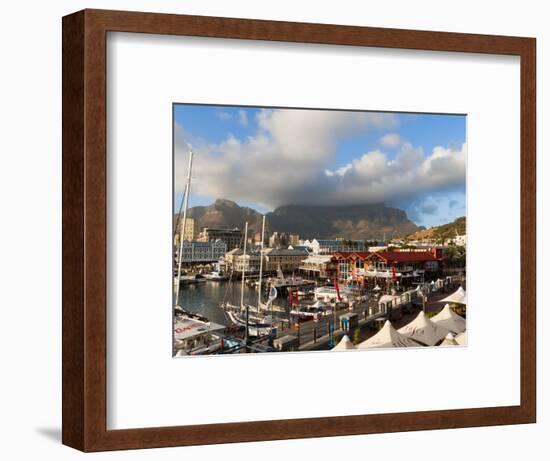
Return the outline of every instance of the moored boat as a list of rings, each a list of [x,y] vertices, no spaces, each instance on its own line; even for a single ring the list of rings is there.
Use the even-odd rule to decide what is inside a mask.
[[[204,277],[204,278],[209,281],[224,281],[229,280],[229,275],[221,273],[221,272],[214,271],[203,275],[205,276]]]

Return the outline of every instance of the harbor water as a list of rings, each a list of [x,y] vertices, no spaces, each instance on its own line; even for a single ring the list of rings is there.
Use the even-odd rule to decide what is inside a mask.
[[[228,320],[223,309],[220,308],[220,304],[225,301],[236,305],[240,305],[241,285],[240,281],[207,281],[200,283],[180,286],[180,305],[185,309],[191,312],[200,314],[212,321],[224,325],[228,325]],[[252,288],[245,284],[244,291],[244,303],[256,306],[258,301],[258,293],[257,288]],[[278,306],[288,307],[288,300],[280,296],[274,301]],[[267,302],[267,294],[264,290],[262,294],[262,302]]]

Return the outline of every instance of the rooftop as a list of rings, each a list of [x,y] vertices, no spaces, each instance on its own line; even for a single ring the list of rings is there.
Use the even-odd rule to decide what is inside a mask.
[[[333,256],[340,259],[345,259],[349,258],[353,256],[360,259],[365,259],[371,255],[373,253],[371,253],[367,251],[351,251],[347,252],[337,252],[333,253]]]
[[[231,229],[225,228],[216,228],[204,227],[203,230],[203,232],[225,232],[234,233],[238,232],[241,233],[244,232],[237,227]]]
[[[437,261],[441,259],[436,256],[433,252],[429,251],[421,250],[423,251],[381,251],[376,253],[372,253],[373,256],[376,255],[388,262],[406,262],[429,261]]]
[[[345,244],[349,241],[344,239],[314,239],[314,241],[316,241],[321,245],[331,245],[348,246]],[[352,244],[364,246],[364,241],[362,240],[349,240]]]
[[[308,256],[309,253],[306,250],[302,249],[274,249],[268,253],[268,256]]]

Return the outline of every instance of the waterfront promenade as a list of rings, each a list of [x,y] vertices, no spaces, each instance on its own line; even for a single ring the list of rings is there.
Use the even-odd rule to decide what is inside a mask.
[[[392,307],[386,312],[378,305],[378,300],[369,297],[369,301],[356,305],[353,309],[345,308],[336,311],[336,315],[330,314],[323,317],[318,321],[310,321],[291,324],[287,327],[278,330],[277,334],[278,338],[290,335],[298,337],[298,351],[327,350],[336,345],[344,334],[350,336],[357,335],[362,342],[377,332],[372,323],[381,318],[385,319],[391,317],[397,328],[407,323],[414,318],[418,311],[422,309],[422,302],[420,297],[411,302]],[[444,307],[439,301],[448,295],[449,289],[445,291],[441,289],[428,294],[424,309],[425,313],[438,312]],[[350,313],[357,314],[358,324],[346,331],[342,327],[341,316]],[[459,285],[453,285],[451,291]]]

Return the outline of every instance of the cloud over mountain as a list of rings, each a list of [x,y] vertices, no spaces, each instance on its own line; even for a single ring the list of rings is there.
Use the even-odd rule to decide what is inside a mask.
[[[381,149],[358,153],[352,161],[343,165],[336,163],[338,143],[343,139],[373,130],[393,133],[399,121],[393,114],[361,112],[294,110],[263,110],[257,113],[255,123],[257,127],[253,135],[240,139],[230,135],[224,140],[216,144],[200,141],[194,147],[196,153],[193,170],[193,193],[213,197],[225,197],[238,201],[252,202],[272,209],[286,204],[309,205],[345,205],[375,203],[394,203],[404,199],[410,200],[423,194],[464,187],[466,144],[458,149],[438,146],[428,153],[401,140],[381,144]],[[176,130],[176,161],[177,189],[182,190],[187,164],[187,151],[184,143],[185,127],[178,126]],[[399,149],[397,155],[391,156],[382,149],[391,144]]]

